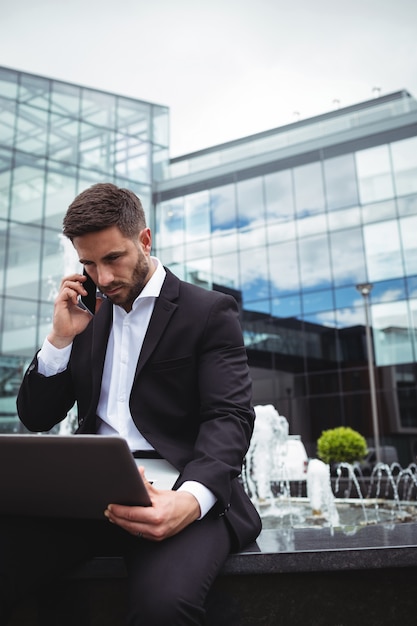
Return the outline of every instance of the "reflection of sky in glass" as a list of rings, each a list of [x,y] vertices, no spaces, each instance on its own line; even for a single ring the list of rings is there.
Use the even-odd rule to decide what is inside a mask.
[[[417,274],[417,216],[409,217],[400,219],[400,226],[401,238],[403,246],[403,250],[406,269],[407,274]]]
[[[299,217],[308,216],[324,211],[325,205],[322,173],[320,161],[294,168],[293,172],[294,176],[295,190],[295,200],[296,212]]]
[[[336,286],[347,284],[362,282],[366,279],[366,270],[362,234],[360,228],[357,228],[330,233],[330,241],[332,264],[333,281]]]
[[[374,285],[370,300],[377,363],[409,361],[415,336],[409,337],[410,320],[417,321],[417,304],[409,311],[406,298],[417,295],[417,197],[395,198],[389,146],[378,147],[252,178],[190,195],[185,200],[169,201],[160,212],[164,245],[168,247],[171,258],[182,258],[173,252],[178,246],[185,249],[184,260],[201,277],[211,275],[214,281],[241,290],[245,310],[269,314],[274,317],[295,318],[330,328],[339,329],[365,325],[364,301],[356,289],[355,284],[370,281]],[[417,192],[417,139],[391,145],[396,187],[406,193]],[[408,274],[415,275],[414,279],[404,280],[404,264]]]
[[[397,363],[405,363],[413,360],[412,344],[410,340],[410,321],[408,311],[408,306],[406,301],[401,301],[384,304],[377,304],[372,306],[372,322],[374,334],[375,360],[378,365],[385,365]]]
[[[417,192],[417,136],[400,141],[391,144],[391,150],[393,165],[395,179],[396,193],[400,195],[408,194]]]
[[[394,196],[393,184],[388,146],[384,145],[356,152],[356,159],[359,182],[360,199],[362,203],[367,203],[390,198]]]
[[[331,266],[330,261],[328,239],[327,235],[318,236],[299,240],[299,254],[301,281],[304,288],[309,289],[313,287],[324,287],[331,284]]]
[[[300,295],[296,294],[289,297],[276,298],[272,299],[272,310],[271,312],[273,316],[281,317],[285,318],[290,317],[299,317],[301,314],[301,299]]]
[[[401,254],[398,224],[397,220],[392,220],[376,224],[368,225],[364,227],[364,238],[368,271],[368,279],[372,282],[397,277],[403,275],[404,271]]]
[[[210,190],[210,203],[212,230],[214,232],[218,230],[227,230],[236,228],[235,190],[234,185],[227,185],[225,186],[216,188]]]
[[[329,159],[323,160],[327,208],[331,210],[358,204],[358,195],[356,174],[354,158],[353,154],[348,154]]]

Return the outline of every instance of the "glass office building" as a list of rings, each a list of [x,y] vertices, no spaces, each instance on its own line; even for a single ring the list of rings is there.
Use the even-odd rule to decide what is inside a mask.
[[[141,197],[153,231],[155,253],[179,276],[207,288],[229,292],[238,299],[253,381],[255,404],[272,404],[289,419],[291,433],[301,434],[311,454],[322,429],[346,424],[362,432],[372,444],[373,431],[366,337],[366,311],[372,331],[378,418],[382,444],[395,444],[405,464],[416,454],[417,438],[417,103],[405,90],[168,161],[168,108],[161,106],[0,67],[0,431],[19,429],[14,400],[23,370],[50,327],[54,295],[62,275],[74,261],[60,235],[63,212],[77,193],[96,182],[108,181],[131,188]],[[371,283],[370,305],[356,288],[359,283]]]
[[[19,430],[15,406],[16,392],[28,360],[40,346],[50,327],[54,296],[65,269],[73,268],[74,259],[66,254],[61,236],[62,219],[67,207],[77,193],[97,182],[108,181],[130,188],[142,198],[145,207],[151,207],[152,181],[159,177],[168,157],[168,108],[149,103],[0,67],[0,431]]]
[[[239,301],[254,386],[255,404],[272,404],[289,420],[291,432],[301,434],[311,453],[321,430],[345,424],[358,430],[372,443],[373,427],[366,341],[366,311],[373,331],[377,416],[382,444],[396,445],[404,462],[409,462],[416,453],[417,429],[417,332],[417,102],[406,92],[400,92],[171,160],[169,178],[154,185],[157,253],[166,263],[190,281],[235,294]],[[356,287],[362,282],[373,285],[367,302]]]

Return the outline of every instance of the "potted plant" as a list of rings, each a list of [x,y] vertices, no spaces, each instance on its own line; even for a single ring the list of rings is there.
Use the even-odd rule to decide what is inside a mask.
[[[359,433],[351,428],[342,426],[323,431],[317,442],[317,456],[325,463],[331,465],[342,463],[353,463],[356,461],[360,461],[367,455],[367,446],[365,438]]]

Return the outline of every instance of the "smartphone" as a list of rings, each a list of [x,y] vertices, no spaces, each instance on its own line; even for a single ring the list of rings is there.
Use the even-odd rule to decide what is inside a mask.
[[[80,298],[81,302],[88,311],[94,315],[96,307],[96,300],[97,288],[95,284],[88,274],[84,268],[83,275],[87,277],[87,280],[83,283],[83,287],[87,290],[87,296],[81,296]]]

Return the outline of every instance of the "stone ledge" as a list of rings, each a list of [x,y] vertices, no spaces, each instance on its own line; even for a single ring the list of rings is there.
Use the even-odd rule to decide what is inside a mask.
[[[213,587],[208,600],[208,626],[294,626],[300,624],[311,626],[355,626],[359,623],[382,626],[416,626],[415,583],[417,572],[417,523],[405,523],[392,526],[367,526],[352,534],[336,531],[332,534],[329,529],[263,530],[256,545],[251,547],[251,551],[230,555]],[[9,626],[123,626],[126,601],[126,574],[122,558],[100,556],[74,571],[65,581],[57,580],[37,605],[28,598]]]
[[[370,570],[385,568],[417,567],[417,524],[404,523],[387,526],[366,526],[361,528],[353,535],[337,531],[332,532],[328,528],[269,530],[263,530],[256,543],[243,552],[229,555],[220,576],[236,576],[310,572],[331,572],[345,570]],[[73,571],[70,577],[83,579],[122,578],[126,576],[123,559],[116,556],[99,556]]]

